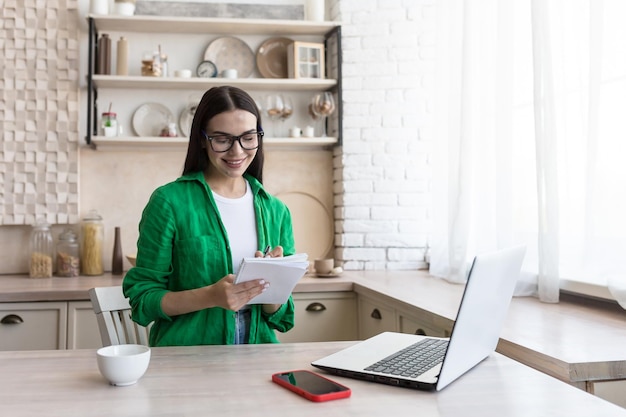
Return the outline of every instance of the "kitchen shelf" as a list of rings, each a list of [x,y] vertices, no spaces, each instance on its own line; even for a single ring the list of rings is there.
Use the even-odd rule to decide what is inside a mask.
[[[132,90],[171,91],[182,90],[193,91],[204,90],[224,84],[224,78],[190,78],[102,75],[94,74],[99,32],[111,32],[157,34],[210,34],[234,36],[245,35],[286,36],[309,36],[323,39],[326,53],[331,54],[326,61],[326,78],[305,79],[241,78],[227,80],[228,84],[250,91],[291,92],[315,92],[332,91],[336,96],[336,113],[326,121],[333,124],[332,134],[336,136],[332,138],[265,138],[265,144],[271,148],[333,147],[342,143],[342,116],[341,27],[338,22],[315,22],[299,20],[213,18],[150,16],[88,15],[89,35],[87,86],[87,123],[86,144],[96,149],[161,150],[185,149],[188,138],[109,137],[97,136],[97,102],[99,89],[106,89],[108,96],[118,94],[111,90],[127,91]]]
[[[337,85],[337,81],[333,79],[281,79],[259,78],[246,78],[230,79],[226,80],[222,78],[189,78],[134,76],[94,75],[92,77],[95,88],[144,89],[180,89],[199,90],[222,85],[226,82],[230,85],[239,87],[248,90],[265,90],[296,91],[316,91],[329,89]]]
[[[114,137],[92,136],[92,144],[97,150],[108,151],[171,151],[186,150],[189,140],[187,137],[144,137],[124,136]],[[338,137],[293,138],[289,137],[265,137],[263,140],[264,149],[292,149],[329,147],[338,144]]]
[[[189,34],[196,33],[255,35],[317,35],[322,36],[340,25],[336,22],[316,22],[296,20],[221,18],[164,17],[166,16],[143,16],[137,15],[133,16],[91,15],[99,31],[130,31],[140,33],[185,33]]]

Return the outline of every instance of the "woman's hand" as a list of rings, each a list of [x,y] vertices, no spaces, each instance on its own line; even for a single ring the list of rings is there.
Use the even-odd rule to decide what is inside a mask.
[[[263,252],[259,251],[256,251],[254,256],[257,257],[283,257],[283,247],[281,246],[277,246],[272,249],[264,256]]]
[[[260,294],[269,287],[269,283],[262,279],[253,280],[237,284],[233,284],[236,276],[230,273],[214,284],[203,287],[190,290],[171,292],[166,293],[161,302],[161,307],[164,313],[170,316],[174,316],[193,312],[212,307],[221,307],[228,310],[236,311],[240,309],[245,305],[253,298]]]
[[[216,283],[212,285],[212,295],[215,305],[228,310],[236,311],[246,305],[250,300],[263,292],[269,287],[269,283],[262,279],[243,282],[238,284],[234,284],[235,274],[229,274]]]
[[[266,257],[283,257],[283,246],[276,246],[267,253]],[[281,304],[264,304],[263,307],[264,312],[271,314],[275,312],[280,308]],[[259,251],[255,251],[255,257],[264,257],[263,252]]]

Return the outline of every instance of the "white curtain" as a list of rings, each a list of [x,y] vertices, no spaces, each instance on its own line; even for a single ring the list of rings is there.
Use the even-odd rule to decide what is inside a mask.
[[[616,299],[620,300],[622,283],[626,282],[626,220],[626,151],[626,63],[626,30],[621,21],[626,14],[626,2],[615,0],[451,0],[438,3],[441,19],[438,26],[436,133],[433,148],[433,228],[431,232],[431,273],[454,282],[465,282],[469,262],[474,254],[520,244],[527,245],[527,253],[516,295],[537,294],[545,302],[558,302],[560,279],[589,280],[611,289]]]

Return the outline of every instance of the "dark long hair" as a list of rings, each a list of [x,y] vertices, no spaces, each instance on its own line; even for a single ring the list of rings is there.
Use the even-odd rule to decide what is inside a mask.
[[[238,109],[247,111],[256,116],[257,122],[256,130],[262,132],[261,115],[253,98],[243,90],[233,86],[221,86],[212,88],[205,92],[196,110],[192,123],[188,150],[183,171],[183,175],[194,172],[204,171],[210,164],[206,149],[207,141],[201,130],[206,129],[210,119],[221,113]],[[261,138],[256,155],[246,172],[262,183],[262,173],[264,160],[263,145],[263,139]]]

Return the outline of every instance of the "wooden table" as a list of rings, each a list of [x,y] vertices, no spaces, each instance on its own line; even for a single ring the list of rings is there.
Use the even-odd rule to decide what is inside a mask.
[[[243,417],[257,415],[312,417],[327,416],[389,416],[410,415],[459,417],[507,417],[550,416],[559,417],[617,416],[626,417],[626,410],[496,353],[441,392],[426,392],[333,376],[330,377],[352,388],[351,398],[322,403],[313,403],[272,383],[269,376],[275,372],[299,369],[316,370],[308,364],[314,360],[348,346],[354,342],[332,342],[271,345],[208,346],[153,348],[149,370],[137,384],[127,387],[111,387],[97,371],[95,350],[22,351],[0,352],[0,416],[116,416],[207,416],[211,415]]]

